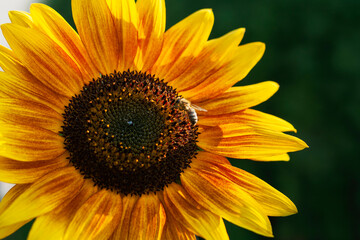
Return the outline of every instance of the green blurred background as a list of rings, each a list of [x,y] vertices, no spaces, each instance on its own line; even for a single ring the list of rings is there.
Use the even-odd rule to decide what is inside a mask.
[[[267,49],[263,58],[252,71],[239,85],[246,85],[272,79],[281,85],[277,94],[268,101],[260,105],[257,109],[282,117],[292,123],[299,130],[296,135],[308,143],[310,149],[291,154],[291,161],[265,163],[234,159],[232,163],[260,177],[290,197],[297,206],[300,213],[286,218],[271,218],[275,239],[360,239],[360,175],[358,171],[360,156],[358,147],[360,134],[360,0],[290,0],[166,0],[168,28],[195,11],[204,8],[212,8],[215,15],[215,23],[211,37],[216,38],[236,28],[243,27],[247,29],[243,43],[261,41],[266,43]],[[227,228],[231,239],[267,239],[227,223]],[[72,22],[70,0],[50,0],[46,2],[61,13],[67,20]],[[6,239],[25,239],[28,225]]]

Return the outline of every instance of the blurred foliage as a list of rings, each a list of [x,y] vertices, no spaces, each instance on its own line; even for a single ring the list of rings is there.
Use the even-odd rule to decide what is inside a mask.
[[[263,58],[254,69],[239,85],[245,85],[267,80],[277,81],[281,86],[279,92],[267,102],[260,105],[257,109],[279,116],[294,124],[298,131],[296,135],[308,143],[310,149],[291,154],[291,162],[258,163],[245,160],[232,160],[233,164],[250,172],[263,179],[290,197],[298,207],[299,214],[284,218],[271,218],[275,238],[296,240],[309,239],[360,239],[359,220],[360,187],[359,160],[360,112],[360,33],[358,25],[360,18],[360,0],[294,0],[290,1],[282,0],[223,0],[166,0],[167,8],[167,27],[171,26],[193,12],[202,8],[212,8],[215,15],[215,23],[211,37],[216,38],[238,27],[246,27],[247,31],[243,43],[261,41],[266,43],[267,49]],[[231,239],[267,239],[228,223],[227,228]],[[71,23],[70,0],[48,0],[48,4],[60,12]]]

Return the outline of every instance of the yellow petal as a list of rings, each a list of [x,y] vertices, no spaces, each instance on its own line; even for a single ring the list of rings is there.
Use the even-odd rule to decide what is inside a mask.
[[[267,100],[278,90],[279,86],[277,83],[269,81],[260,83],[246,86],[238,87],[233,87],[228,90],[224,93],[213,99],[211,99],[197,104],[208,111],[201,114],[208,115],[218,115],[232,113],[240,111],[257,105]]]
[[[75,63],[81,72],[86,83],[94,78],[98,78],[99,72],[93,64],[90,59],[80,38],[73,28],[71,27],[61,15],[51,8],[46,5],[42,4],[35,4],[37,3],[31,5],[30,9],[33,20],[35,26],[34,27],[45,34],[49,37],[68,54]]]
[[[10,21],[14,24],[16,24],[25,27],[31,27],[33,26],[33,22],[32,18],[29,13],[22,11],[9,11],[9,15]]]
[[[219,67],[218,71],[215,72],[208,76],[202,83],[191,89],[181,92],[182,96],[194,103],[204,101],[210,98],[213,98],[221,94],[227,90],[236,83],[244,78],[256,64],[261,58],[263,54],[265,49],[265,44],[258,42],[246,44],[238,47],[231,56],[226,63]]]
[[[148,71],[153,65],[156,61],[160,54],[162,48],[164,31],[165,31],[166,20],[165,1],[163,0],[138,0],[136,4],[139,15],[139,32],[138,37],[140,49],[139,50],[139,54],[141,54],[141,62],[136,63],[137,67],[143,71]]]
[[[11,205],[11,203],[27,189],[30,185],[30,184],[19,185],[19,184],[11,188],[6,194],[1,201],[0,206],[0,212],[3,212],[7,207]],[[23,221],[13,224],[5,226],[1,226],[0,229],[0,239],[4,238],[8,236],[17,230],[25,224],[30,221],[32,220],[30,218],[29,220]]]
[[[152,37],[159,38],[163,36],[165,30],[166,24],[166,17],[165,0],[137,0],[136,5],[139,17],[139,26],[141,26],[145,39],[144,46],[151,44],[150,40]]]
[[[272,237],[271,225],[269,220],[262,208],[249,194],[244,191],[236,184],[224,176],[213,171],[211,172],[200,169],[195,159],[191,164],[191,168],[187,168],[181,176],[181,182],[186,191],[201,205],[210,211],[237,225],[262,235]]]
[[[243,37],[245,32],[245,28],[240,28],[229,33],[219,38],[208,41],[204,46],[204,47],[199,54],[187,69],[184,70],[179,77],[178,77],[173,81],[170,84],[180,92],[183,91],[188,90],[200,84],[210,76],[218,71],[226,64],[228,63],[229,56],[233,56],[233,54]]]
[[[282,154],[278,155],[271,156],[261,157],[257,157],[256,160],[259,161],[288,161],[290,160],[290,156],[287,154]]]
[[[212,126],[216,126],[220,123],[224,124],[235,123],[239,123],[247,125],[266,129],[270,130],[283,132],[288,131],[296,132],[296,129],[288,122],[282,119],[272,115],[265,113],[252,109],[246,109],[239,112],[227,114],[217,115],[218,114],[210,115],[200,115],[203,114],[199,112],[199,120],[198,124],[201,125]]]
[[[12,50],[0,45],[0,66],[3,70],[3,71],[12,75],[15,77],[22,78],[31,80],[38,81],[35,77],[31,75],[31,74],[23,65],[18,59],[14,52]]]
[[[51,211],[67,201],[70,201],[78,192],[83,182],[82,177],[81,179],[73,166],[68,168],[62,168],[54,171],[44,176],[24,190],[21,194],[11,201],[9,205],[5,208],[2,208],[3,203],[5,206],[7,203],[0,202],[0,226],[9,226],[13,224],[22,222],[36,217]]]
[[[108,239],[112,234],[116,226],[118,225],[122,210],[121,197],[118,195],[107,190],[103,190],[98,192],[89,198],[81,207],[76,213],[69,226],[64,236],[64,240],[69,239],[85,239]]]
[[[123,196],[122,201],[123,210],[122,213],[121,218],[117,227],[110,239],[112,240],[116,240],[120,239],[125,240],[133,240],[132,236],[129,236],[131,216],[131,214],[135,205],[139,198],[139,197],[134,195],[130,196]]]
[[[191,232],[183,226],[181,222],[177,220],[169,214],[167,212],[166,217],[166,222],[164,226],[163,232],[161,240],[170,240],[168,239],[175,240],[195,240],[197,239],[194,233]]]
[[[0,203],[0,213],[4,212],[12,203],[14,201],[22,194],[32,185],[30,184],[17,184],[11,188],[5,195],[2,199]]]
[[[151,193],[146,195],[142,195],[136,203],[133,209],[131,216],[129,232],[129,239],[137,239],[141,240],[152,239],[161,239],[161,237],[166,218],[165,212],[163,207],[158,198],[155,194]]]
[[[119,54],[122,50],[120,47],[115,23],[109,8],[105,0],[72,0],[72,10],[75,24],[81,39],[92,61],[97,67],[102,74],[112,73],[117,68],[119,59]]]
[[[16,57],[12,50],[5,47],[1,45],[0,46],[0,57],[1,55],[0,61],[1,65],[0,66],[6,66],[6,64],[4,64],[2,60],[3,60],[4,57],[12,59],[14,59],[14,61],[19,61],[16,58]]]
[[[78,210],[94,193],[98,191],[96,187],[93,187],[93,184],[91,180],[87,180],[89,181],[85,181],[83,187],[70,203],[59,206],[57,209],[41,216],[37,217],[35,221],[32,226],[27,239],[30,240],[40,240],[44,239],[59,240],[63,240],[64,235],[67,228],[69,224]]]
[[[119,49],[118,56],[118,65],[116,69],[120,71],[125,71],[132,68],[134,59],[137,52],[138,46],[138,32],[139,18],[135,2],[134,0],[124,0],[120,1],[116,0],[106,0],[110,10],[113,20],[115,26],[115,30],[117,34],[117,44]]]
[[[164,199],[168,210],[177,221],[182,224],[191,231],[205,239],[211,239],[215,240],[220,239],[229,239],[228,235],[226,231],[224,223],[221,217],[207,210],[197,203],[179,184],[173,183],[167,187],[164,191]]]
[[[23,162],[17,161],[0,156],[0,181],[10,183],[21,184],[34,182],[41,177],[46,174],[58,168],[61,168],[69,164],[68,160],[67,160],[65,155],[63,155],[58,158],[54,160],[45,161],[41,161]]]
[[[0,46],[0,67],[6,72],[0,72],[0,94],[7,97],[13,98],[17,98],[25,100],[33,99],[51,107],[61,114],[63,111],[64,104],[66,104],[68,100],[66,97],[62,96],[48,88],[44,85],[29,72],[12,54],[8,54],[6,49]]]
[[[9,44],[17,56],[28,70],[35,76],[45,85],[61,94],[65,96],[70,97],[79,92],[83,84],[80,72],[74,61],[70,58],[68,54],[52,41],[50,38],[36,30],[19,26],[14,24],[5,24],[1,26],[3,33]]]
[[[37,102],[28,100],[26,101],[18,99],[8,98],[2,98],[0,105],[0,121],[6,122],[10,124],[18,125],[26,125],[39,127],[45,129],[52,131],[57,134],[61,131],[62,121],[63,120],[61,115],[51,108],[47,106]]]
[[[221,156],[217,156],[213,154],[206,152],[200,152],[197,156],[198,166],[207,171],[215,172],[223,175],[236,184],[241,187],[242,190],[246,192],[254,198],[261,206],[265,214],[269,216],[285,216],[293,214],[297,212],[295,205],[283,194],[265,182],[253,175],[245,171],[235,167],[231,166],[230,164],[222,163],[215,159],[221,158]]]
[[[57,133],[35,126],[20,125],[18,124],[15,125],[11,123],[2,122],[0,125],[0,155],[9,158],[20,161],[27,161],[50,160],[56,158],[64,153],[65,151],[63,144],[63,138]]]
[[[162,51],[157,61],[151,71],[155,75],[160,78],[164,78],[167,82],[173,80],[183,72],[191,63],[201,51],[209,36],[214,22],[213,12],[209,9],[205,9],[196,12],[181,21],[169,29],[164,35],[164,42]]]
[[[205,128],[198,138],[198,146],[207,151],[220,155],[234,158],[258,160],[274,160],[272,156],[281,156],[280,160],[284,160],[283,156],[287,153],[301,150],[307,147],[306,143],[296,137],[279,132],[262,129],[248,126],[238,123],[234,123],[232,124],[221,124],[217,126]]]
[[[0,239],[2,239],[10,235],[16,231],[20,228],[27,223],[31,221],[32,220],[28,220],[26,221],[25,221],[8,226],[2,227],[0,227]]]

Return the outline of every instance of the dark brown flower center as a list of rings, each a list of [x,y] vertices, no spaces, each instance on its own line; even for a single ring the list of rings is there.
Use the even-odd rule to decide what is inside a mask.
[[[189,116],[182,103],[178,101],[179,96],[175,90],[163,81],[149,74],[133,71],[127,71],[122,73],[117,72],[109,75],[104,75],[84,86],[79,95],[75,95],[70,101],[69,105],[65,107],[63,129],[61,133],[64,138],[65,147],[70,153],[70,162],[87,178],[91,178],[96,185],[119,193],[140,195],[146,193],[161,190],[169,184],[178,180],[181,172],[191,164],[191,160],[196,154],[196,141],[198,134],[197,127],[189,121]]]

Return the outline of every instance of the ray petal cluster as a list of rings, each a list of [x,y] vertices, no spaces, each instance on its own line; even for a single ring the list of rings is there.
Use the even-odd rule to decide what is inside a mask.
[[[28,239],[193,239],[198,235],[206,239],[228,239],[224,219],[263,236],[273,237],[269,216],[287,216],[297,212],[295,205],[285,195],[255,176],[230,164],[226,157],[259,161],[289,161],[289,153],[307,148],[306,142],[284,132],[297,132],[291,124],[275,116],[252,109],[272,96],[280,88],[276,82],[268,81],[246,86],[233,86],[246,76],[264,54],[265,44],[258,42],[239,45],[246,30],[240,28],[216,39],[209,39],[214,22],[212,9],[199,10],[166,30],[165,0],[72,0],[72,9],[76,31],[55,10],[43,4],[31,4],[30,13],[15,11],[9,13],[11,23],[2,25],[1,29],[11,49],[0,46],[0,122],[0,181],[16,184],[0,202],[0,238],[5,238],[35,218]],[[122,181],[122,177],[131,176],[132,185],[127,181]],[[68,147],[75,142],[84,147]],[[151,124],[153,114],[159,122]],[[198,111],[191,106],[197,106],[206,111]],[[110,181],[97,180],[103,176]],[[150,184],[143,187],[138,185],[145,182]]]

